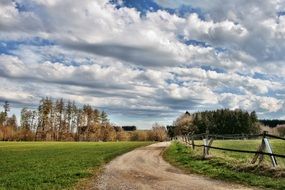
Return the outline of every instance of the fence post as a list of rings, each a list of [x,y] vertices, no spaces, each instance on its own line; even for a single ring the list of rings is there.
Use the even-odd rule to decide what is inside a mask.
[[[267,132],[266,134],[266,131],[263,132],[265,132],[264,135],[265,136],[263,140],[264,140],[265,146],[267,150],[268,153],[273,154],[272,148],[269,142],[269,140],[266,136]],[[273,167],[276,167],[277,165],[277,161],[275,157],[276,156],[270,155],[271,160]]]
[[[203,158],[206,158],[207,154],[206,147],[207,149],[206,145],[207,147],[206,140],[204,137],[203,142],[203,146],[204,144],[203,149]]]
[[[191,138],[192,144],[192,149],[194,150],[195,149],[194,138],[192,134]]]
[[[208,155],[208,146],[207,148],[208,144],[208,139],[209,131],[207,128],[205,138],[203,140],[203,145],[204,143],[203,150],[203,158],[206,158]]]
[[[258,149],[257,151],[261,153],[257,153],[256,153],[251,163],[254,164],[257,160],[259,157],[259,164],[263,161],[264,155],[263,156],[262,151],[263,153],[266,149],[268,153],[273,154],[273,152],[270,144],[269,141],[266,136],[267,135],[267,131],[263,131],[263,135],[261,144]],[[277,166],[277,161],[275,157],[276,156],[270,155],[271,163],[272,161],[272,166],[275,167]]]
[[[253,165],[257,160],[258,159],[259,159],[259,163],[257,164],[260,164],[263,160],[263,154],[259,153],[256,153],[253,158],[251,162]],[[264,138],[266,134],[265,130],[263,133],[262,141],[260,145],[257,150],[257,152],[263,152],[265,148]]]
[[[214,138],[210,138],[209,143],[208,141],[208,146],[211,146],[214,140]],[[207,147],[207,155],[209,155],[209,153],[210,147]]]
[[[188,135],[185,135],[186,140],[186,144],[189,144],[189,140]]]

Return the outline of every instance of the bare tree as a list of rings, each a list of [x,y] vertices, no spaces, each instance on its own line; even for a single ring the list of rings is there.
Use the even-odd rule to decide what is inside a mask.
[[[175,131],[174,129],[175,135],[184,135],[190,132],[193,132],[197,130],[196,126],[193,125],[193,117],[187,112],[184,114],[183,114],[175,120],[173,124],[175,127]]]
[[[155,123],[154,125],[153,123],[152,129],[153,137],[154,139],[152,140],[161,141],[165,141],[167,138],[167,131],[165,127],[164,126],[157,123]]]
[[[41,100],[40,103],[38,110],[38,124],[36,132],[36,137],[34,138],[41,140],[51,140],[49,135],[52,130],[52,120],[51,122],[52,108],[53,104],[51,99],[47,97],[47,98]]]

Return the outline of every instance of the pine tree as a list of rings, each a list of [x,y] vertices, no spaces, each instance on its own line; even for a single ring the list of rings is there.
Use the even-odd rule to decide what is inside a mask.
[[[9,110],[10,112],[10,106],[8,102],[9,101],[5,101],[3,106],[5,115],[6,118],[8,115]]]
[[[102,125],[103,124],[107,124],[109,121],[107,113],[104,111],[102,111],[100,116],[101,120]]]
[[[63,133],[64,129],[64,107],[65,107],[63,99],[61,98],[62,99],[57,99],[55,105],[55,136],[56,140],[62,140]]]
[[[41,100],[40,103],[38,110],[38,125],[36,133],[36,139],[45,140],[46,140],[47,136],[47,134],[51,132],[52,127],[52,123],[51,118],[53,106],[52,101],[50,98],[46,97]]]
[[[99,110],[98,109],[94,109],[93,111],[94,119],[94,123],[96,124],[100,124],[101,120],[101,114]]]

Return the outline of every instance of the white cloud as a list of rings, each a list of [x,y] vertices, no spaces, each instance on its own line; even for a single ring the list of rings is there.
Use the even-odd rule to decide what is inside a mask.
[[[208,42],[213,44],[214,45],[223,45],[227,46],[228,44],[235,43],[242,40],[246,37],[248,33],[247,29],[240,25],[228,20],[220,21],[222,22],[205,21],[201,20],[196,13],[192,13],[194,14],[190,14],[188,18],[186,19],[186,23],[184,23],[184,27],[185,26],[183,30],[185,38],[190,39],[196,39]]]
[[[253,94],[243,95],[238,95],[230,93],[223,93],[219,99],[220,103],[224,106],[234,109],[238,108],[248,110],[256,110],[262,112],[275,112],[279,111],[283,108],[284,104],[284,101],[276,99],[276,98],[264,96],[257,96]]]
[[[1,27],[0,39],[21,39],[23,38],[32,36],[32,34],[39,34],[43,31],[44,33],[42,24],[39,18],[32,12],[19,12],[19,11],[16,7],[16,3],[13,1],[8,0],[4,0],[0,2],[0,29]]]
[[[43,0],[20,0],[16,2],[25,6],[25,10],[20,10],[15,2],[7,1],[0,1],[0,39],[9,52],[0,53],[1,99],[10,99],[24,104],[35,103],[43,96],[63,97],[76,100],[81,103],[90,103],[109,110],[114,113],[120,112],[130,114],[153,115],[159,117],[164,114],[171,115],[181,110],[210,109],[221,107],[239,108],[251,110],[256,110],[261,113],[285,112],[281,109],[285,102],[279,98],[284,96],[284,80],[285,69],[283,65],[285,48],[284,37],[285,16],[277,16],[277,12],[281,10],[283,1],[258,1],[254,2],[242,1],[243,3],[232,1],[187,1],[187,5],[201,9],[204,19],[196,13],[189,14],[183,18],[163,10],[148,12],[142,18],[135,8],[116,8],[106,0],[94,1],[89,0],[77,1]],[[55,44],[40,44],[35,45],[26,43],[35,38],[42,38],[50,41]],[[169,7],[179,7],[184,1],[158,1],[163,5]],[[9,41],[13,41],[15,47],[10,48]],[[192,44],[185,44],[188,40],[193,40]]]

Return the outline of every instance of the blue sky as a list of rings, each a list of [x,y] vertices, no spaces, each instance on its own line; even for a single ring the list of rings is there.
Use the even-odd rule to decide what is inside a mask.
[[[203,1],[189,0],[185,1],[181,0],[102,0],[98,1],[90,0],[75,1],[61,0],[2,0],[0,6],[0,102],[9,101],[13,107],[12,112],[18,115],[21,107],[34,108],[42,97],[64,98],[74,100],[79,104],[88,104],[106,111],[110,114],[111,121],[120,125],[136,125],[141,128],[150,128],[153,123],[171,124],[176,117],[187,110],[192,112],[219,108],[242,109],[250,111],[255,110],[260,118],[285,118],[284,100],[285,96],[285,62],[285,1],[261,1],[207,0]]]

